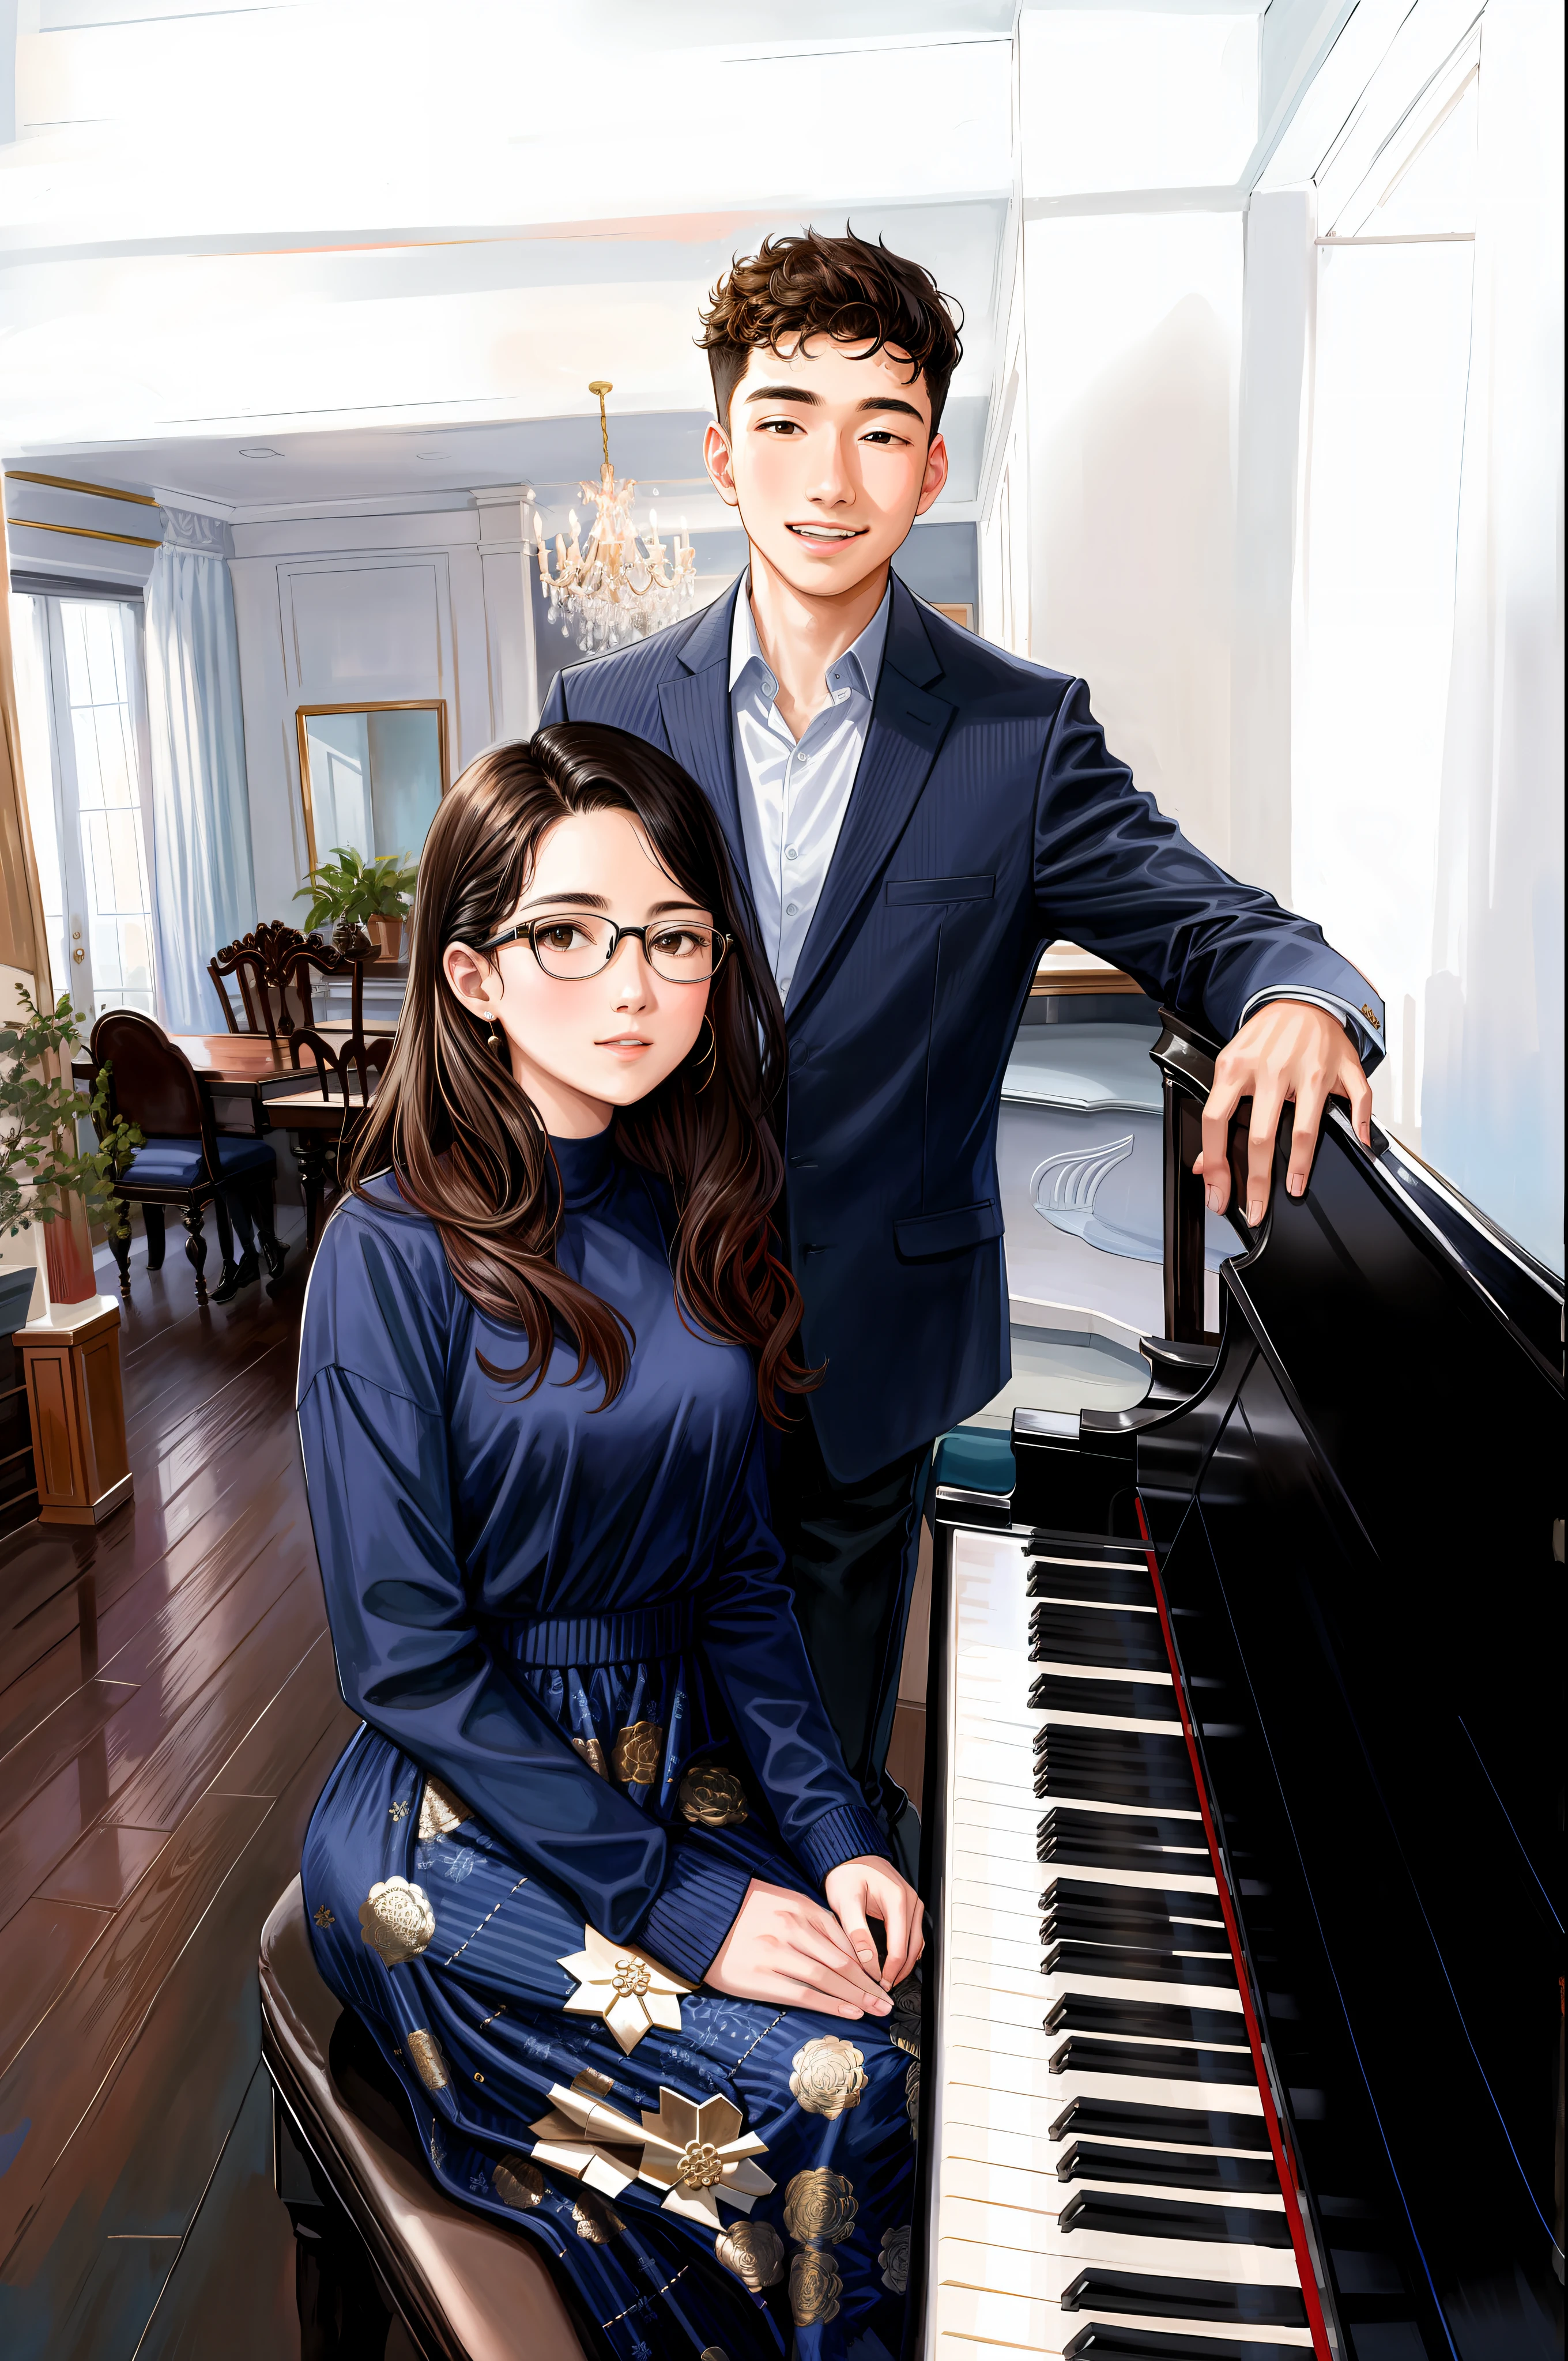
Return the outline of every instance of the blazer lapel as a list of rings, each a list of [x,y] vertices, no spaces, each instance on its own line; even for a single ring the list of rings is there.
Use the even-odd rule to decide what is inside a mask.
[[[895,575],[888,636],[868,736],[826,883],[792,981],[787,1011],[793,1024],[892,855],[924,787],[955,708],[925,686],[942,675],[914,598]]]
[[[750,882],[735,774],[729,688],[729,658],[735,602],[741,587],[740,582],[728,597],[716,601],[698,620],[678,658],[680,668],[659,686],[660,708],[673,756],[701,785],[720,821],[744,892],[750,901]]]

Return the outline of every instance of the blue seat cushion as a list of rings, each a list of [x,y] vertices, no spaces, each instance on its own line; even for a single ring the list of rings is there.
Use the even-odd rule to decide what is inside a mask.
[[[1012,1493],[1016,1480],[1015,1461],[1008,1431],[966,1427],[948,1432],[938,1440],[933,1475],[937,1483],[971,1490],[1003,1495]]]
[[[190,1188],[205,1182],[208,1177],[200,1140],[194,1137],[149,1137],[126,1168],[120,1185],[133,1192],[138,1185],[152,1188]],[[269,1143],[250,1137],[218,1135],[215,1143],[220,1177],[226,1181],[276,1171],[275,1151]]]

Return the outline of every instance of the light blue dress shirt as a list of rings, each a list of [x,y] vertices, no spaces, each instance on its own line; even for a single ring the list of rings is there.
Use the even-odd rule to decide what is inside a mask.
[[[851,795],[871,722],[889,620],[891,584],[870,624],[826,674],[828,702],[814,718],[797,743],[776,708],[778,683],[762,653],[745,583],[736,601],[730,639],[729,689],[736,776],[749,874],[763,949],[784,1002],[823,889]],[[1274,987],[1255,994],[1243,1012],[1243,1024],[1270,999],[1309,1001],[1340,1018],[1360,1057],[1381,1046],[1362,1011],[1317,988]]]
[[[748,867],[762,941],[782,997],[784,1001],[823,888],[851,794],[871,722],[890,612],[891,585],[870,624],[826,674],[828,700],[796,742],[776,708],[778,684],[761,650],[746,586],[735,604],[730,646],[729,687],[736,774]]]

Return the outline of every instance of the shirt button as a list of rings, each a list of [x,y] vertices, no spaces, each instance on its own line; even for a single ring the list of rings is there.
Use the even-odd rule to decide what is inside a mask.
[[[779,988],[781,994],[786,994],[791,985],[792,978],[786,975],[779,978]]]
[[[785,906],[785,915],[792,917],[798,915],[798,906],[795,903],[792,902]]]
[[[795,846],[785,846],[785,859],[793,861],[797,858],[797,851]]]

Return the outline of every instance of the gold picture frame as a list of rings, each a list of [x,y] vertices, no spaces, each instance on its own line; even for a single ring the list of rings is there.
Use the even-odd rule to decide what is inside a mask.
[[[300,706],[296,710],[296,734],[309,871],[314,873],[318,861],[310,770],[309,721],[319,717],[397,711],[431,711],[437,716],[439,796],[444,798],[451,785],[446,699],[424,699],[364,700]]]

